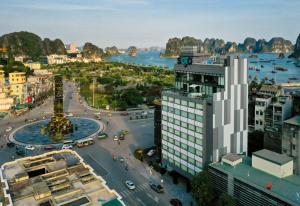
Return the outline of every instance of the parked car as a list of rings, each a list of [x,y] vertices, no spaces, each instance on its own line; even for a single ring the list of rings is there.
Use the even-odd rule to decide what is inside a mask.
[[[36,122],[38,120],[35,118],[28,120],[28,122],[33,123],[31,122]]]
[[[97,138],[99,139],[103,139],[108,137],[109,136],[105,133],[102,132],[98,133]]]
[[[7,145],[7,147],[11,148],[15,146],[15,143],[13,142],[8,142]]]
[[[128,180],[124,182],[126,183],[125,184],[128,189],[133,190],[136,188],[134,183],[132,181]]]
[[[140,114],[143,116],[147,116],[149,114],[145,111],[144,111]]]
[[[182,202],[178,199],[174,198],[170,200],[170,204],[174,206],[182,206]]]
[[[164,191],[163,187],[159,184],[153,183],[155,182],[150,182],[149,184],[151,189],[152,189],[158,193],[163,193]]]
[[[130,114],[127,112],[122,112],[121,115],[124,116],[128,116]]]
[[[49,146],[45,146],[44,149],[45,150],[55,150],[56,148],[56,146],[50,145]]]
[[[68,145],[75,145],[75,142],[72,140],[65,140],[63,143],[63,144]]]
[[[24,148],[27,150],[32,150],[30,151],[35,150],[35,147],[31,145],[28,145]]]
[[[130,132],[127,130],[122,130],[119,132],[123,134],[126,135]]]
[[[125,140],[125,135],[122,133],[119,134],[119,139],[121,140]]]
[[[8,132],[12,131],[13,128],[11,127],[7,127],[5,131]]]
[[[155,154],[155,150],[154,149],[150,149],[147,154],[147,156],[151,157]]]
[[[62,146],[62,150],[67,149],[72,149],[74,147],[71,145],[66,144]]]
[[[113,139],[114,141],[118,141],[119,139],[118,135],[114,135]]]

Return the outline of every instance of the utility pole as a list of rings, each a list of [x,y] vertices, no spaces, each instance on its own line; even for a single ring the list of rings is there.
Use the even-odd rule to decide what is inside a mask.
[[[94,75],[93,80],[93,107],[95,107],[95,88],[96,82],[96,78]]]

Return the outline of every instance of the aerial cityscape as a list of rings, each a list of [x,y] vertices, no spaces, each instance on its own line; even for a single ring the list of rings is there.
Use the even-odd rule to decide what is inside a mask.
[[[258,1],[187,0],[183,1],[151,0],[72,0],[34,1],[12,0],[1,3],[0,24],[0,206],[216,206],[300,206],[300,21],[300,3],[296,0],[285,1],[275,0]]]

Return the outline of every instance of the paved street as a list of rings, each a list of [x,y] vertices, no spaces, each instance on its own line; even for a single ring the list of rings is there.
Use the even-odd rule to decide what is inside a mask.
[[[97,174],[102,176],[110,187],[116,190],[123,198],[126,204],[132,206],[139,205],[143,206],[162,205],[170,205],[169,200],[174,197],[185,200],[185,205],[189,205],[190,199],[190,195],[186,193],[183,185],[172,185],[170,177],[166,176],[162,177],[157,173],[155,171],[151,172],[146,164],[139,161],[134,158],[133,153],[136,148],[140,148],[153,146],[153,119],[133,120],[128,120],[128,117],[124,117],[117,113],[113,113],[109,120],[108,124],[105,123],[105,131],[110,137],[103,140],[96,140],[96,144],[83,148],[74,148],[94,170]],[[44,113],[49,117],[53,111],[53,98],[49,98],[39,107],[34,109],[23,116],[14,118],[10,117],[0,121],[0,131],[1,137],[0,141],[3,146],[0,153],[0,162],[1,164],[12,159],[12,156],[15,156],[15,149],[6,147],[5,129],[9,126],[16,128],[24,124],[25,118],[30,119],[34,118],[41,119]],[[65,83],[64,88],[64,94],[65,100],[64,104],[66,112],[72,112],[74,116],[95,117],[94,111],[87,109],[79,100],[79,96],[74,85],[69,83]],[[166,192],[163,194],[158,194],[150,188],[148,183],[150,178],[160,182],[162,178]],[[124,141],[121,141],[120,145],[115,141],[110,138],[122,129],[128,130],[129,132]],[[130,191],[126,188],[124,182],[131,179],[136,185],[135,191]],[[113,160],[113,155],[124,158],[124,162],[117,160]],[[128,172],[125,168],[125,165],[128,165]]]

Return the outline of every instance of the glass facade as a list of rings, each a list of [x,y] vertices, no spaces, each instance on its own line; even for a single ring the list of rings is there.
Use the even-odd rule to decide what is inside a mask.
[[[202,124],[203,118],[203,105],[199,103],[179,99],[173,97],[163,96],[162,107],[162,158],[166,161],[175,165],[185,172],[194,175],[202,170],[202,154],[203,122]]]
[[[177,72],[175,78],[175,88],[180,91],[190,93],[202,93],[208,96],[212,96],[213,93],[220,92],[224,90],[224,76],[220,75],[221,76],[213,75],[202,74],[188,73],[183,73]]]

